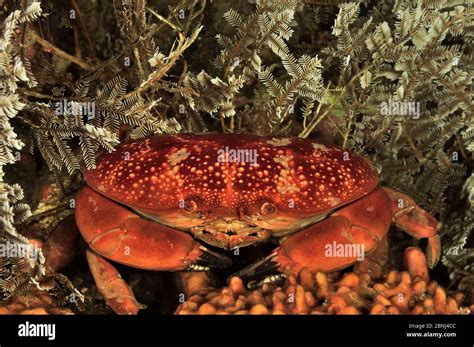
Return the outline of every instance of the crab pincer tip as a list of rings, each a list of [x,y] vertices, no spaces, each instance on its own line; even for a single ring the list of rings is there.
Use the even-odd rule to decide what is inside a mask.
[[[188,270],[195,271],[202,271],[209,270],[209,268],[229,268],[232,264],[232,260],[228,257],[224,255],[212,251],[203,246],[199,246],[202,252],[196,262],[188,267]]]
[[[250,265],[239,271],[231,275],[228,279],[228,281],[233,277],[239,277],[244,283],[248,283],[252,281],[262,279],[268,276],[276,273],[280,265],[278,263],[275,259],[276,255],[274,252],[265,258],[255,263]]]

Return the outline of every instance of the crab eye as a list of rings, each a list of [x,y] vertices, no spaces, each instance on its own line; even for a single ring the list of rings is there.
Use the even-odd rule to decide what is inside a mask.
[[[272,214],[272,213],[276,212],[276,207],[272,204],[267,202],[262,205],[260,210],[261,214],[265,215]]]
[[[191,200],[187,201],[186,201],[184,205],[184,210],[188,212],[193,212],[197,211],[197,203],[195,201]]]

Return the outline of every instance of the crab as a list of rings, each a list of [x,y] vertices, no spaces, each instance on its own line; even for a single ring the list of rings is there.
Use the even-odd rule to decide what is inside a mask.
[[[88,244],[87,258],[97,287],[113,310],[122,314],[136,314],[140,308],[131,289],[108,260],[137,268],[159,271],[203,271],[213,267],[229,267],[231,260],[224,251],[268,241],[277,241],[275,249],[264,259],[239,271],[238,275],[245,279],[262,277],[276,271],[297,273],[304,267],[311,271],[334,272],[354,264],[368,271],[378,266],[381,252],[386,254],[386,236],[392,222],[417,239],[427,238],[426,257],[408,257],[408,267],[422,274],[427,265],[434,268],[439,258],[440,250],[437,220],[405,194],[380,185],[377,172],[370,160],[344,149],[302,138],[276,138],[234,134],[207,134],[201,135],[182,134],[150,137],[123,144],[114,151],[99,157],[96,168],[85,172],[84,177],[87,184],[77,195],[75,217],[82,236]],[[352,251],[358,248],[363,254]]]

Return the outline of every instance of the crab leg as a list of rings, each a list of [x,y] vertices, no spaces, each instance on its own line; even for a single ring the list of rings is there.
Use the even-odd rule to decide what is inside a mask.
[[[137,314],[140,308],[140,306],[128,284],[122,279],[119,273],[110,263],[100,256],[91,251],[87,250],[86,253],[88,264],[99,291],[103,296],[107,304],[118,314]]]
[[[393,214],[393,221],[398,227],[417,239],[424,238],[428,238],[427,259],[429,267],[432,268],[436,265],[439,259],[441,251],[440,239],[437,233],[439,227],[437,220],[426,211],[417,206],[414,200],[413,200],[403,193],[387,188],[383,188],[390,198]]]
[[[135,298],[131,289],[113,266],[100,255],[117,262],[139,268],[153,270],[198,270],[205,269],[209,266],[218,267],[224,267],[229,265],[230,259],[208,250],[187,234],[144,219],[126,208],[86,187],[81,190],[76,198],[81,209],[76,210],[76,221],[82,235],[93,251],[87,251],[87,259],[93,276],[99,290],[110,307],[119,314],[136,314],[139,309],[139,305]]]
[[[385,236],[389,228],[392,216],[389,208],[378,208],[382,206],[390,206],[388,195],[379,187],[368,195],[337,211],[328,218],[287,238],[279,247],[274,250],[270,256],[236,274],[245,280],[263,276],[274,269],[283,272],[288,270],[297,274],[303,267],[307,267],[311,271],[331,272],[346,267],[358,261],[362,261],[368,253],[372,252]]]
[[[170,271],[199,269],[199,265],[207,267],[225,267],[229,265],[230,259],[224,256],[215,253],[208,250],[186,233],[159,224],[145,219],[128,209],[86,187],[80,191],[77,197],[77,204],[82,207],[76,211],[76,220],[82,235],[92,250],[108,259],[137,268],[162,271]]]

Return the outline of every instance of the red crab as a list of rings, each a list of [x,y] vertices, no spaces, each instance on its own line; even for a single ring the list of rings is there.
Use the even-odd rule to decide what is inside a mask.
[[[209,267],[230,266],[231,259],[206,249],[206,243],[227,250],[277,238],[281,243],[267,258],[238,273],[243,277],[261,276],[273,270],[298,272],[303,266],[313,271],[334,271],[356,263],[361,254],[347,253],[351,246],[358,245],[367,256],[362,264],[371,264],[375,248],[383,242],[392,222],[416,238],[428,238],[428,264],[431,268],[437,263],[440,252],[437,221],[405,194],[380,186],[376,171],[369,160],[346,150],[299,138],[271,138],[246,135],[207,134],[203,135],[177,135],[147,138],[122,145],[115,152],[100,157],[96,169],[85,172],[86,185],[77,196],[76,220],[82,235],[92,250],[87,255],[94,279],[109,305],[118,313],[136,313],[139,307],[129,287],[105,258],[137,268],[162,271],[205,270]],[[423,269],[424,258],[407,256],[409,267]],[[338,255],[337,247],[347,252]]]

